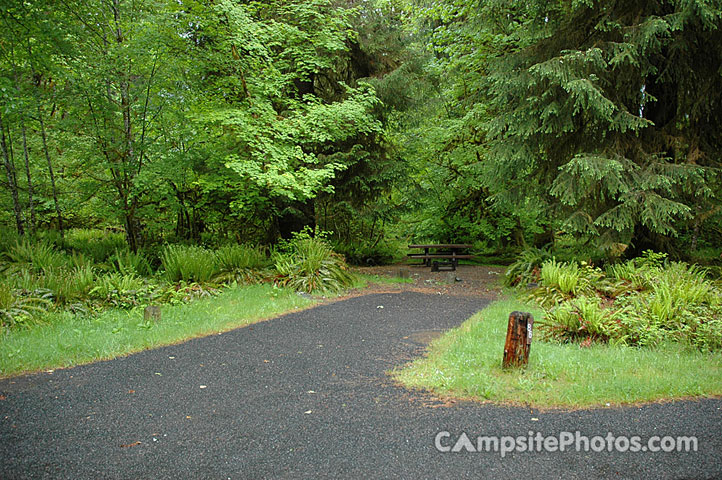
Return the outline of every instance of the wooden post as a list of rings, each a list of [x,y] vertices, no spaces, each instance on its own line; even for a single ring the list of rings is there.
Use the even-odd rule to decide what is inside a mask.
[[[161,310],[160,306],[150,305],[152,306],[147,306],[144,310],[144,321],[151,321],[157,324],[161,319]]]
[[[530,347],[532,339],[532,331],[534,319],[531,313],[515,311],[510,314],[509,318],[505,345],[504,349],[503,368],[512,367],[526,366],[528,362]]]

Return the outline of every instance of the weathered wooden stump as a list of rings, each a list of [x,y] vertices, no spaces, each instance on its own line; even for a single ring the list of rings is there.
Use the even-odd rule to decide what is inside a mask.
[[[400,268],[398,272],[398,277],[403,279],[407,279],[410,278],[410,270],[407,268]]]
[[[534,319],[531,313],[515,311],[510,314],[509,318],[505,345],[504,349],[503,368],[512,367],[526,366],[528,363],[530,347],[532,339],[532,331]]]
[[[160,306],[151,305],[144,308],[144,321],[151,321],[157,324],[161,319],[161,310]]]

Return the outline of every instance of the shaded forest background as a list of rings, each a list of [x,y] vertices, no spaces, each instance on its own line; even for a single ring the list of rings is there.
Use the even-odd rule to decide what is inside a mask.
[[[722,134],[722,4],[718,1],[532,1],[528,2],[389,0],[310,1],[76,0],[24,2],[7,0],[0,7],[0,143],[3,166],[0,220],[6,242],[21,236],[60,238],[73,228],[122,232],[131,251],[151,251],[168,242],[218,247],[229,242],[271,246],[299,231],[326,232],[335,249],[357,263],[381,263],[399,255],[408,241],[467,242],[482,256],[514,255],[528,247],[566,248],[575,256],[614,260],[652,249],[683,259],[708,262],[719,261],[722,232],[721,165]]]

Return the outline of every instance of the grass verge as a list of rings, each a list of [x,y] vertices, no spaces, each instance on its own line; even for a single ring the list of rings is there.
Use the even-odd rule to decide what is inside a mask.
[[[192,338],[229,330],[314,304],[315,300],[301,297],[291,290],[275,288],[267,285],[229,287],[216,297],[197,300],[184,304],[162,306],[162,320],[156,324],[143,322],[143,309],[137,308],[129,311],[119,310],[109,310],[95,317],[77,316],[66,312],[48,315],[44,324],[36,325],[31,328],[13,330],[0,337],[0,378],[25,372],[72,366],[115,357],[155,347],[177,343]]]
[[[641,348],[598,344],[583,348],[576,344],[561,344],[536,341],[532,344],[529,365],[525,370],[503,370],[501,366],[508,315],[513,310],[531,311],[537,319],[544,313],[535,306],[516,299],[504,299],[494,303],[431,344],[428,355],[392,372],[395,378],[408,387],[427,389],[439,394],[499,403],[526,404],[540,408],[574,408],[658,401],[689,397],[722,395],[722,358],[718,355],[700,352],[692,347],[671,343],[652,348]]]
[[[414,283],[414,279],[410,278],[403,278],[396,276],[389,276],[374,274],[363,274],[356,272],[356,276],[357,278],[352,288],[363,288],[368,287],[370,284],[387,285],[409,283]]]

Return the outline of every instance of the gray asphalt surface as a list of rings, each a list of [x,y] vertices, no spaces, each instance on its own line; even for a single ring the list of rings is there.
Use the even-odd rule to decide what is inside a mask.
[[[238,330],[101,363],[0,381],[0,472],[0,478],[56,478],[79,479],[116,478],[230,479],[243,478],[581,478],[722,479],[722,400],[716,399],[568,412],[545,412],[464,402],[446,406],[429,395],[396,387],[384,372],[422,353],[425,347],[419,340],[427,331],[453,328],[485,305],[484,299],[409,293],[367,295],[295,313]],[[698,452],[649,453],[587,452],[514,452],[504,456],[491,452],[440,453],[433,444],[438,433],[448,431],[441,444],[451,447],[464,431],[475,444],[477,436],[528,436],[530,432],[556,436],[568,431],[591,437],[598,435],[659,436],[697,436]]]

